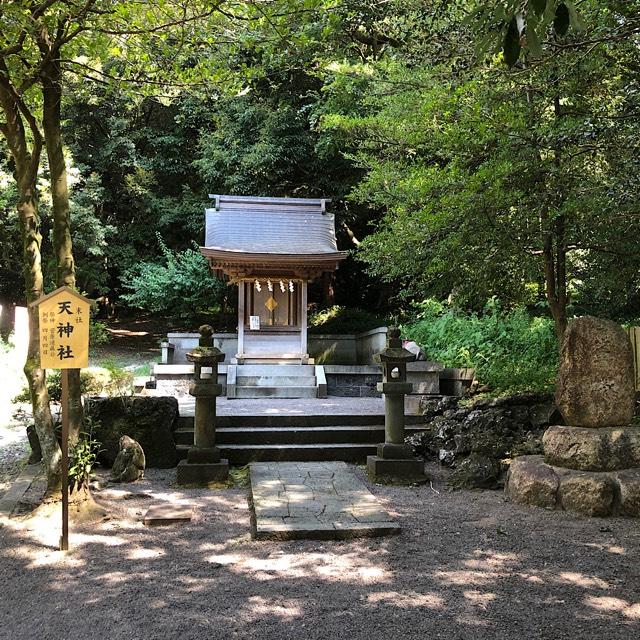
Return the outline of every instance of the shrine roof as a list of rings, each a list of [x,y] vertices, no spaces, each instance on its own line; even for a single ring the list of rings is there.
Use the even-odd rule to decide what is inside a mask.
[[[216,207],[206,209],[206,224],[205,245],[202,252],[208,256],[224,256],[238,260],[244,257],[254,260],[256,256],[269,256],[271,260],[299,258],[303,261],[311,257],[340,260],[346,257],[346,253],[337,250],[334,215],[326,211],[326,199],[276,198],[212,195]]]

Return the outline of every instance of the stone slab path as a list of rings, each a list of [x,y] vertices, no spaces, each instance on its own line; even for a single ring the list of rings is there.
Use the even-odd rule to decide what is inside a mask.
[[[250,464],[252,511],[252,535],[255,539],[272,540],[303,539],[338,539],[392,535],[400,532],[400,527],[391,517],[378,500],[356,476],[345,462],[263,462]]]

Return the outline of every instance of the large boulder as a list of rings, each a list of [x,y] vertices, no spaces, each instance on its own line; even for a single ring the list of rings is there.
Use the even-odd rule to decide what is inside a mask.
[[[551,465],[585,471],[611,471],[640,466],[640,427],[607,427],[596,429],[579,427],[551,426],[542,437],[546,462]]]
[[[635,389],[631,343],[623,329],[614,322],[585,315],[571,322],[566,331],[561,350],[556,396],[556,403],[567,424],[574,426],[597,427],[620,426],[630,424],[635,412]]]
[[[178,400],[171,397],[140,396],[142,397],[90,398],[87,402],[85,409],[93,424],[93,438],[101,443],[101,451],[98,457],[99,462],[110,467],[114,464],[119,451],[119,443],[122,436],[129,436],[138,442],[145,452],[147,467],[170,468],[177,465],[178,456],[173,434],[178,416]]]
[[[565,510],[591,517],[605,517],[613,514],[616,487],[612,477],[608,474],[596,472],[585,472],[575,473],[566,473],[561,479],[559,493],[560,503]]]
[[[554,510],[557,506],[557,495],[560,481],[553,468],[545,464],[541,456],[523,456],[512,461],[509,469],[505,488],[505,492],[508,498],[515,503],[532,505]]]
[[[620,514],[632,517],[640,517],[640,468],[633,470],[627,470],[616,474],[616,478],[620,500]]]

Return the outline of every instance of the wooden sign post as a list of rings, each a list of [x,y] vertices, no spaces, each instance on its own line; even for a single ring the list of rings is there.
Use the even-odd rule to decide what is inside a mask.
[[[62,534],[60,540],[60,550],[68,550],[68,501],[69,497],[68,458],[69,414],[70,409],[69,394],[69,370],[88,367],[90,311],[90,301],[68,287],[62,287],[32,303],[38,307],[40,348],[40,365],[42,369],[60,369],[62,392],[61,403],[62,425],[61,443],[62,455],[61,461],[62,479]]]

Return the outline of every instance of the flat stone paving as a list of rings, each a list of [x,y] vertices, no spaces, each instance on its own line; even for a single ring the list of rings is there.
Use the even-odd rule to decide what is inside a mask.
[[[378,500],[356,476],[345,462],[262,462],[250,464],[252,504],[252,536],[256,539],[338,539],[390,535],[400,533],[400,527],[391,517]]]

